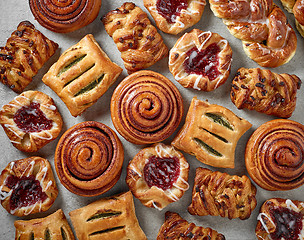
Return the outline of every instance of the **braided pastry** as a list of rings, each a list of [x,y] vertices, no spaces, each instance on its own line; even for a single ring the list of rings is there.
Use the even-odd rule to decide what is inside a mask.
[[[55,165],[58,176],[61,182],[69,191],[82,196],[92,196],[99,195],[107,191],[113,187],[120,177],[124,156],[124,151],[121,143],[114,131],[102,123],[92,121],[88,121],[77,124],[65,132],[60,139],[57,146],[55,154]]]
[[[36,20],[44,27],[52,31],[61,33],[65,33],[74,31],[83,27],[93,22],[98,15],[101,5],[102,0],[79,0],[75,1],[69,0],[61,1],[63,0],[29,0],[30,8]]]
[[[292,28],[287,22],[287,19],[282,10],[274,4],[272,0],[209,0],[210,6],[213,12],[217,17],[222,18],[231,34],[242,41],[245,53],[253,60],[263,67],[277,67],[288,62],[294,55],[296,50],[297,42],[296,34]]]
[[[34,25],[27,21],[23,21],[18,25],[17,30],[13,32],[11,36],[7,41],[6,46],[0,48],[0,81],[9,87],[14,91],[20,94],[28,84],[32,81],[32,77],[36,75],[38,71],[50,57],[54,54],[58,47],[58,44],[45,37],[42,33],[35,29]]]
[[[257,203],[255,196],[256,194],[256,187],[253,185],[248,177],[244,175],[241,177],[234,175],[228,175],[227,173],[213,172],[209,169],[198,167],[196,171],[195,181],[192,194],[192,203],[188,208],[189,214],[203,216],[208,215],[226,217],[230,219],[239,218],[242,220],[249,218]]]
[[[267,190],[273,191],[278,190],[289,190],[300,187],[304,182],[304,126],[301,124],[291,120],[281,119],[276,119],[262,124],[251,136],[247,143],[245,155],[246,168],[251,178],[261,187]]]
[[[182,218],[181,218],[179,214],[172,212],[165,212],[165,222],[161,227],[157,236],[157,240],[182,240],[195,239],[199,239],[206,240],[204,239],[213,240],[225,240],[226,238],[221,234],[214,230],[210,228],[204,228],[188,222]]]
[[[103,23],[107,32],[113,39],[121,53],[121,56],[124,62],[125,67],[129,74],[148,67],[154,64],[168,54],[168,49],[164,43],[162,38],[148,18],[147,14],[133,3],[127,2],[122,5],[121,7],[109,12],[102,20]]]
[[[183,102],[182,97],[178,90],[170,80],[158,73],[152,71],[142,70],[130,75],[121,82],[114,91],[111,101],[111,117],[114,125],[118,132],[127,140],[136,144],[145,144],[159,142],[169,137],[177,128],[181,120],[183,113]]]
[[[264,70],[257,68],[252,69],[240,68],[233,80],[230,96],[232,101],[238,109],[246,108],[271,115],[277,116],[283,118],[289,118],[295,109],[296,105],[296,97],[297,89],[300,89],[301,81],[296,75],[282,74],[278,74],[274,73],[269,70]]]

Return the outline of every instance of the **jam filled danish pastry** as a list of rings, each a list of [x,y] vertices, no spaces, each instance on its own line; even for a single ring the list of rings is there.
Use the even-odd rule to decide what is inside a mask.
[[[28,21],[23,21],[18,25],[17,30],[13,32],[11,36],[7,41],[6,46],[0,48],[0,81],[17,93],[21,93],[27,85],[31,82],[33,77],[38,73],[38,71],[55,52],[58,48],[58,44],[50,40],[40,32]]]
[[[248,177],[244,175],[241,177],[234,175],[230,175],[226,173],[214,172],[208,169],[199,167],[196,171],[195,181],[192,194],[192,202],[188,209],[189,213],[195,215],[204,216],[208,215],[226,217],[230,219],[237,218],[244,220],[250,217],[252,211],[255,209],[257,202],[255,197],[256,193],[256,187],[253,185]]]
[[[144,4],[146,8],[147,8],[154,19],[158,28],[162,31],[171,34],[177,34],[194,25],[200,20],[203,13],[206,2],[205,0],[143,0]]]
[[[178,201],[189,187],[188,182],[189,165],[183,155],[172,147],[160,143],[142,150],[128,163],[126,181],[134,196],[140,200],[145,206],[152,208],[162,209],[172,202]]]
[[[57,186],[53,174],[50,163],[46,159],[39,157],[31,157],[11,162],[10,162],[0,175],[0,198],[2,206],[11,214],[18,216],[23,216],[39,212],[47,211],[53,204],[58,194]]]
[[[232,50],[227,40],[216,33],[202,31],[194,28],[192,31],[183,35],[176,43],[170,51],[169,58],[169,69],[175,78],[183,87],[206,91],[212,91],[225,83],[230,73],[232,57]]]
[[[151,66],[164,57],[168,55],[168,47],[165,45],[161,36],[157,31],[157,29],[153,26],[148,18],[147,14],[133,3],[127,2],[122,5],[121,7],[109,12],[102,20],[106,30],[110,37],[112,37],[117,46],[118,50],[121,52],[121,56],[124,62],[125,67],[130,75],[134,72]]]
[[[14,146],[21,151],[30,152],[36,152],[45,145],[55,139],[59,134],[62,128],[63,121],[52,98],[42,92],[36,91],[26,91],[16,97],[9,103],[3,106],[0,112],[0,122],[5,132]]]

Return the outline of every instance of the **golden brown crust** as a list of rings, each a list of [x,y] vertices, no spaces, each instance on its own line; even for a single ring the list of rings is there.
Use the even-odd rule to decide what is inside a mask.
[[[140,240],[145,240],[147,239],[144,233],[140,227],[136,217],[133,199],[131,192],[124,193],[107,198],[103,198],[79,209],[74,210],[69,213],[73,225],[78,239],[85,240],[96,240],[100,239],[107,240],[121,239]]]
[[[172,212],[166,212],[165,217],[165,221],[163,225],[161,227],[158,234],[157,239],[158,240],[184,240],[197,239],[220,240],[225,240],[226,238],[221,234],[214,230],[210,228],[202,228],[204,227],[197,226],[193,223],[190,223],[180,217],[179,214]]]
[[[230,219],[239,218],[242,220],[249,218],[257,203],[255,196],[256,194],[256,187],[253,185],[248,177],[244,175],[241,177],[234,175],[230,175],[226,173],[214,172],[208,169],[198,167],[196,171],[195,181],[192,194],[192,202],[188,209],[190,214],[202,216],[208,215],[226,217]]]
[[[18,149],[25,152],[36,152],[45,145],[55,139],[59,134],[62,128],[63,122],[62,118],[52,98],[45,94],[41,92],[37,91],[27,91],[17,96],[8,104],[4,105],[0,111],[0,122],[5,132],[9,138],[12,144]],[[48,130],[45,130],[30,132],[28,130],[19,128],[14,119],[14,117],[18,111],[22,108],[27,107],[31,105],[31,103],[39,103],[39,108],[46,118],[52,123],[52,127]],[[44,125],[43,120],[42,119],[40,125]]]
[[[231,94],[230,95],[232,101],[238,109],[246,108],[251,110],[255,110],[259,112],[284,118],[290,118],[296,106],[296,99],[297,89],[300,89],[301,81],[296,75],[282,74],[277,74],[268,70],[263,70],[259,68],[248,69],[244,68],[240,68],[232,82]]]
[[[251,136],[247,143],[245,155],[246,168],[251,178],[261,187],[267,190],[273,191],[278,190],[290,190],[298,187],[304,184],[304,161],[303,157],[304,145],[304,126],[297,122],[291,120],[281,119],[276,119],[262,124]]]
[[[112,188],[116,183],[120,176],[124,158],[124,151],[121,143],[114,131],[104,124],[92,121],[86,121],[78,124],[70,128],[63,134],[58,143],[55,154],[55,165],[58,176],[61,182],[69,191],[82,196],[94,196],[102,194]]]
[[[114,125],[118,132],[127,140],[136,144],[148,144],[162,141],[170,136],[177,128],[181,120],[183,113],[183,102],[182,97],[178,90],[172,82],[161,74],[152,71],[142,70],[130,75],[119,84],[112,95],[111,104],[111,117]]]
[[[94,35],[88,34],[75,45],[66,50],[44,76],[42,81],[52,89],[62,100],[66,105],[73,116],[75,117],[83,113],[88,108],[94,104],[108,89],[115,81],[122,71],[122,70],[117,64],[113,63],[100,47],[93,36]]]
[[[168,49],[164,43],[162,38],[155,27],[151,23],[147,16],[148,15],[133,3],[125,2],[121,7],[111,11],[102,19],[102,21],[108,34],[112,37],[117,46],[118,50],[121,52],[121,56],[124,62],[125,67],[129,74],[142,69],[147,68],[155,63],[164,57],[168,55]]]
[[[174,47],[170,50],[169,61],[169,69],[172,74],[177,81],[184,87],[189,88],[193,88],[198,90],[207,91],[211,91],[215,89],[224,84],[228,77],[230,73],[232,57],[232,50],[227,40],[223,38],[218,34],[210,32],[204,32],[198,29],[194,29],[190,32],[185,34],[175,43]],[[209,79],[207,72],[205,76],[200,74],[192,73],[187,73],[184,64],[186,59],[190,57],[185,54],[194,47],[202,51],[211,45],[211,44],[215,44],[219,47],[220,51],[218,54],[219,61],[217,69],[220,75],[213,79]]]
[[[193,98],[186,117],[185,124],[174,139],[172,143],[173,146],[190,154],[195,155],[198,160],[204,163],[215,167],[230,168],[234,168],[234,156],[235,148],[239,139],[251,126],[249,122],[236,116],[233,112],[221,106],[213,104]]]
[[[0,178],[0,197],[2,206],[11,214],[18,216],[24,216],[35,213],[47,211],[51,207],[55,200],[58,194],[58,190],[53,174],[50,163],[46,159],[39,157],[32,157],[10,162],[7,166],[1,173]],[[7,179],[11,177],[15,177],[19,178],[24,177],[32,177],[40,183],[41,189],[46,195],[46,199],[42,201],[39,201],[34,204],[30,204],[26,206],[18,205],[18,207],[14,209],[11,205],[11,198],[17,196],[15,190],[18,184],[14,185],[14,187],[10,187],[7,182]]]
[[[68,240],[73,240],[75,239],[71,228],[68,223],[63,211],[60,209],[54,213],[44,218],[34,219],[25,221],[23,220],[19,220],[14,223],[16,230],[15,240],[41,239],[45,239]]]
[[[58,44],[50,40],[37,30],[35,28],[29,21],[23,21],[18,25],[17,30],[13,32],[11,36],[7,41],[6,46],[0,49],[0,81],[17,93],[21,93],[28,84],[32,81],[32,77],[36,75],[38,71],[50,57],[54,54],[58,47]]]
[[[180,14],[181,15],[175,16],[175,21],[171,23],[158,12],[157,7],[157,0],[144,0],[144,5],[150,13],[152,17],[153,17],[158,28],[162,31],[171,34],[177,34],[194,25],[200,20],[203,13],[206,2],[205,0],[189,0],[188,2],[188,6],[187,8],[182,10]]]
[[[188,179],[189,165],[187,161],[182,154],[171,146],[164,145],[164,144],[159,143],[147,148],[142,150],[130,161],[128,165],[127,170],[126,182],[135,197],[139,199],[145,206],[152,208],[162,209],[171,203],[179,200],[183,195],[185,191],[189,189]],[[145,166],[148,162],[151,157],[166,158],[171,158],[169,159],[177,158],[179,165],[179,175],[171,188],[163,190],[163,189],[155,185],[150,188],[145,180],[144,171]]]

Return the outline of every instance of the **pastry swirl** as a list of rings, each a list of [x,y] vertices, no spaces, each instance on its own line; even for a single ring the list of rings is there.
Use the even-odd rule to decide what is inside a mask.
[[[177,128],[181,120],[183,113],[183,100],[178,90],[170,80],[158,73],[151,71],[140,71],[130,75],[122,81],[114,91],[111,101],[111,115],[113,123],[118,132],[127,140],[136,144],[146,144],[159,142],[169,137]]]
[[[31,10],[36,20],[44,27],[54,32],[65,33],[74,31],[83,27],[89,24],[94,21],[98,14],[101,6],[101,0],[68,0],[64,1],[60,0],[30,0],[29,2]]]
[[[107,191],[115,185],[120,176],[124,157],[124,153],[122,145],[115,132],[105,125],[101,123],[92,121],[87,121],[74,126],[65,132],[59,141],[56,149],[55,158],[55,164],[57,173],[61,182],[69,191],[82,196],[93,196],[101,194]]]
[[[301,186],[304,182],[304,126],[301,124],[291,120],[277,119],[265,123],[258,128],[251,136],[246,146],[245,159],[247,169],[250,176],[259,186],[267,190],[273,191],[278,190],[290,190]]]

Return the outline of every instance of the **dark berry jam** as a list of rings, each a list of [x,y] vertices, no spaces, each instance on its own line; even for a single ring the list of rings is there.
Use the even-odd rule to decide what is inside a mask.
[[[27,177],[25,176],[19,178],[15,176],[9,176],[6,181],[6,185],[11,189],[13,189],[10,199],[10,210],[14,210],[18,208],[25,207],[32,205],[38,202],[42,202],[46,200],[47,199],[47,195],[43,192],[39,181],[34,178],[36,177],[32,176]]]
[[[217,43],[212,43],[205,49],[201,51],[199,51],[196,46],[192,48],[186,52],[187,57],[184,63],[185,71],[189,74],[196,74],[206,76],[208,77],[210,81],[211,81],[217,78],[220,74],[218,70],[219,60],[218,55],[220,51],[220,49]]]
[[[39,132],[45,130],[49,130],[52,128],[53,124],[51,120],[47,119],[47,118],[44,113],[40,110],[40,104],[36,102],[31,102],[31,104],[27,106],[24,106],[17,111],[14,116],[14,121],[21,130],[28,133],[31,132]]]
[[[158,0],[156,4],[156,8],[159,14],[165,18],[169,23],[175,23],[176,19],[176,17],[180,15],[182,10],[183,9],[187,9],[188,5],[188,0]]]
[[[290,209],[282,207],[279,207],[275,208],[269,209],[274,217],[274,221],[277,227],[276,226],[276,231],[270,234],[272,239],[273,240],[280,240],[282,239],[295,240],[299,239],[299,235],[301,231],[303,226],[302,225],[303,215]]]
[[[149,158],[148,162],[144,167],[144,173],[143,171],[145,181],[149,187],[155,186],[164,190],[169,189],[171,188],[174,183],[178,178],[180,173],[180,166],[179,161],[177,157],[169,158],[161,158],[154,156],[153,156]]]

